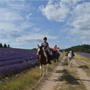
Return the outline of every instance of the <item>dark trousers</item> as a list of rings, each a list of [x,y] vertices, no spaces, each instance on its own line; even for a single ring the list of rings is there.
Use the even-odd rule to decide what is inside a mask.
[[[50,55],[49,51],[46,51],[46,53],[48,57],[48,62],[50,62]]]

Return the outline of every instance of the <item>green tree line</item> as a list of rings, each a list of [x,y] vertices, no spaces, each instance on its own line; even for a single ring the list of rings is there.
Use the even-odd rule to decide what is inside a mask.
[[[10,45],[8,44],[9,45],[5,44],[3,46],[1,42],[0,44],[0,48],[10,48]]]
[[[82,45],[74,46],[73,47],[67,48],[64,50],[67,52],[71,50],[75,52],[79,52],[90,53],[90,45],[86,44]]]

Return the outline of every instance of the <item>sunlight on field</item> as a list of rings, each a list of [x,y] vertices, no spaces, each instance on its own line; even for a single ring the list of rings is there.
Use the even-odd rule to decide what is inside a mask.
[[[79,80],[79,77],[78,77],[76,69],[74,65],[73,64],[71,68],[68,68],[68,63],[66,58],[64,65],[63,70],[63,83],[60,90],[86,90],[81,80]]]
[[[85,57],[77,54],[75,54],[75,58],[76,62],[81,66],[78,68],[81,68],[86,72],[89,77],[90,77],[90,58]]]

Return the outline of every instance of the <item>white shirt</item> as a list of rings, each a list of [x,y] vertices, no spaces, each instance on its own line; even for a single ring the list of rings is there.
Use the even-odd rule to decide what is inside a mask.
[[[59,49],[56,50],[59,52]]]

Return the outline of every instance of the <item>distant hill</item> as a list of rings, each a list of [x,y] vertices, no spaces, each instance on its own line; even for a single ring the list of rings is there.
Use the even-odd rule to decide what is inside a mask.
[[[71,50],[75,52],[79,52],[90,53],[90,45],[84,44],[84,45],[72,46],[74,47],[66,48],[65,50],[67,53],[70,49]]]

